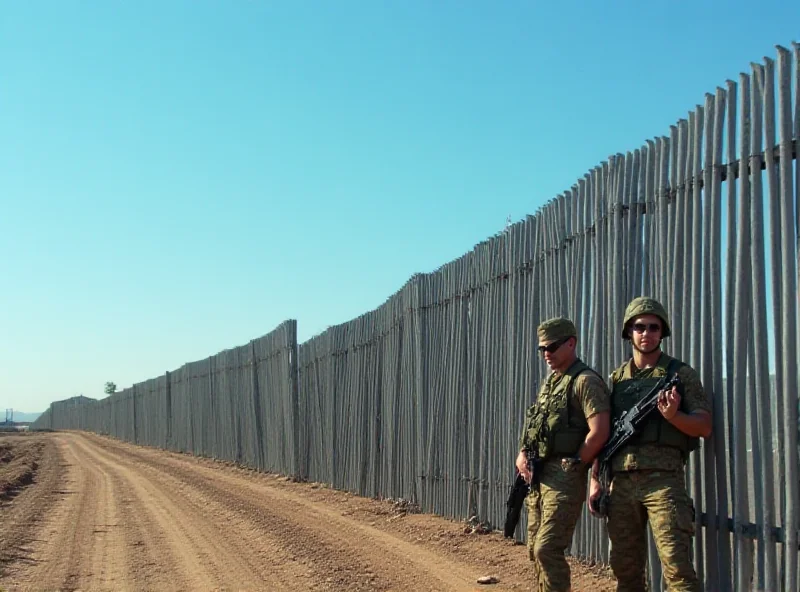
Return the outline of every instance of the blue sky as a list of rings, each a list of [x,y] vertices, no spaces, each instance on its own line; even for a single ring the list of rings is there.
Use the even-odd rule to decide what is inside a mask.
[[[796,37],[800,3],[688,2],[270,2],[253,0],[0,2],[0,406],[42,412],[51,401],[81,394],[100,398],[106,379],[122,388],[264,334],[289,317],[298,319],[300,341],[380,305],[414,273],[429,271],[471,249],[473,245],[534,211],[612,153],[633,149],[665,132],[717,86]]]

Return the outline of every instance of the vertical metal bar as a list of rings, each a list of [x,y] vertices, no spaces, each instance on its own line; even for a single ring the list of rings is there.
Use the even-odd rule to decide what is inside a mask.
[[[693,316],[701,320],[693,329],[712,328],[712,315],[711,308],[714,286],[712,282],[711,262],[713,245],[711,233],[714,198],[712,194],[713,174],[715,104],[713,95],[706,92],[703,125],[704,131],[702,157],[702,202],[697,206],[701,211],[701,219],[696,226],[702,226],[700,244],[695,246],[695,253],[702,258],[701,274],[702,278],[702,292],[706,295],[697,301],[697,310]],[[701,517],[704,513],[709,517],[702,539],[696,539],[695,550],[695,561],[701,568],[697,576],[703,581],[706,573],[710,579],[716,579],[716,526],[711,517],[716,516],[716,500],[714,462],[714,450],[711,442],[701,439],[701,448],[694,456],[701,476],[698,480],[701,492],[706,493],[701,500],[695,500],[695,508],[701,508],[701,512],[695,512],[695,529],[700,532],[703,528]],[[712,405],[716,398],[714,390],[713,346],[711,342],[719,342],[723,332],[716,333],[711,330],[711,341],[705,332],[699,332],[696,337],[699,348],[694,354],[699,362],[697,369],[705,389],[709,393]],[[701,541],[706,541],[700,553]]]
[[[765,160],[769,194],[768,205],[769,250],[773,331],[773,348],[770,353],[775,360],[775,388],[769,390],[770,402],[770,409],[775,410],[770,419],[771,429],[775,437],[771,459],[776,480],[775,491],[775,516],[781,516],[785,504],[783,487],[777,484],[785,483],[786,477],[782,461],[784,456],[784,442],[780,435],[781,427],[779,418],[785,416],[783,405],[784,378],[781,364],[777,360],[783,340],[784,329],[781,323],[782,297],[783,292],[781,273],[783,254],[781,250],[780,230],[781,226],[781,209],[774,148],[776,144],[775,119],[775,104],[774,61],[764,57],[765,65],[760,68],[762,75],[762,98],[764,109]],[[776,560],[776,569],[780,572],[782,563],[779,548],[775,545],[778,556]],[[781,573],[775,575],[781,581]]]
[[[752,64],[753,74],[756,81],[756,87],[751,94],[751,103],[750,168],[753,200],[751,214],[753,274],[752,278],[753,292],[755,371],[756,393],[770,393],[768,361],[768,343],[766,303],[765,242],[764,234],[762,168],[762,134],[763,126],[762,96],[764,85],[764,68],[757,64]],[[772,538],[771,527],[774,523],[774,478],[773,461],[774,457],[771,418],[765,405],[757,405],[759,429],[759,446],[763,461],[762,469],[764,476],[764,498],[758,506],[763,510],[763,521],[759,526],[759,550],[763,549],[763,585],[769,590],[777,589],[777,566],[775,545]]]
[[[604,245],[604,225],[602,208],[604,179],[607,162],[593,170],[594,216],[595,233],[594,237],[595,253],[593,260],[594,281],[593,286],[593,320],[595,328],[593,349],[596,353],[597,364],[606,369],[611,367],[608,361],[608,350],[605,346],[608,331],[604,330],[605,314],[605,300],[603,296],[607,274],[604,265],[605,250]]]
[[[747,364],[742,362],[748,360],[748,343],[751,338],[749,317],[752,310],[752,301],[749,288],[751,280],[750,259],[750,240],[751,206],[750,180],[747,169],[750,140],[750,77],[743,73],[740,77],[741,108],[739,129],[741,133],[739,169],[739,191],[735,262],[736,273],[732,278],[735,284],[733,341],[732,356],[737,363],[732,367],[732,396],[733,418],[739,431],[746,427],[747,407]],[[734,437],[732,451],[734,463],[733,480],[735,567],[735,589],[740,592],[750,590],[751,583],[749,578],[752,573],[753,546],[745,534],[745,527],[749,520],[749,499],[747,451],[746,438]],[[731,157],[728,168],[728,179],[731,184],[735,184],[733,161]],[[729,157],[734,149],[734,143],[729,136]],[[737,431],[732,424],[731,431]],[[729,90],[734,85],[729,82]]]
[[[796,279],[797,292],[795,304],[800,308],[800,43],[792,43],[794,63],[794,144],[795,160],[794,164],[795,176],[794,194],[795,217],[796,249],[796,256],[795,263],[797,268]],[[798,320],[795,326],[795,333],[797,337],[796,346],[800,354],[800,314],[798,314]],[[800,422],[798,422],[797,436],[798,440],[798,455],[800,455]],[[800,554],[798,554],[796,568],[800,574]],[[800,375],[796,378],[800,383]],[[800,416],[800,407],[797,412]]]
[[[795,223],[796,253],[800,254],[800,43],[792,42],[794,69],[794,86],[795,90],[794,101],[794,126],[795,164],[795,198],[794,202],[795,214]],[[798,297],[796,304],[800,304],[800,293]],[[797,284],[800,285],[800,276],[798,276]],[[798,265],[798,274],[800,274],[800,265]],[[800,329],[797,334],[800,338]]]
[[[782,521],[785,532],[785,569],[784,590],[798,590],[797,558],[800,498],[800,490],[796,476],[799,467],[797,442],[798,418],[797,337],[789,329],[797,326],[796,298],[797,294],[797,269],[793,191],[792,159],[791,66],[791,55],[787,49],[778,46],[779,136],[779,150],[780,168],[779,172],[780,214],[780,249],[782,253],[782,286],[781,305],[782,313],[779,325],[783,327],[780,350],[780,363],[775,362],[783,379],[778,382],[784,385],[778,396],[783,396],[782,433],[779,439],[783,444],[783,473],[789,477],[783,481],[785,490],[785,514]]]
[[[682,120],[678,123],[677,138],[677,153],[672,161],[679,172],[673,171],[672,176],[675,180],[672,186],[675,195],[674,222],[670,224],[672,240],[670,244],[673,264],[668,268],[672,272],[670,313],[673,327],[682,333],[683,320],[685,283],[684,278],[686,265],[674,265],[678,261],[687,261],[684,245],[688,227],[685,211],[687,211],[686,182],[688,175],[687,165],[689,148],[688,133],[689,127],[686,120]],[[670,346],[674,356],[680,358],[684,358],[680,342],[672,336]]]
[[[733,397],[734,347],[733,328],[735,324],[735,311],[734,307],[735,297],[736,268],[738,256],[737,233],[736,182],[737,168],[734,164],[737,158],[736,152],[737,94],[737,84],[729,79],[726,84],[728,100],[727,104],[728,110],[726,140],[727,151],[726,182],[727,215],[726,234],[727,238],[726,253],[726,325],[729,329],[729,337],[726,341],[725,359],[726,363],[725,373],[726,379],[726,415],[723,419],[727,434],[727,444],[729,453],[733,454],[732,432],[733,418]],[[732,493],[732,482],[727,490]]]
[[[646,147],[634,150],[633,157],[628,216],[629,214],[629,243],[630,247],[629,256],[629,267],[628,298],[642,294],[643,274],[644,263],[643,256],[644,251],[642,241],[644,217],[643,211],[645,199],[643,195],[644,177],[646,169]]]
[[[730,498],[729,468],[731,460],[726,431],[729,400],[722,376],[725,369],[723,363],[724,358],[723,343],[719,340],[715,340],[714,357],[714,404],[715,432],[714,436],[717,478],[716,483],[718,502],[719,529],[717,534],[719,563],[717,576],[721,586],[732,588],[732,582],[730,574],[731,558],[730,535],[721,518],[729,516]],[[722,221],[722,194],[721,177],[724,165],[723,149],[725,130],[726,107],[729,95],[726,90],[718,88],[716,96],[715,147],[715,166],[713,192],[715,200],[712,243],[714,247],[714,257],[712,261],[712,275],[716,287],[712,309],[718,311],[715,317],[714,331],[725,332],[725,340],[728,344],[732,339],[732,323],[726,324],[730,312],[723,309],[726,302],[720,291],[723,287],[722,266],[720,251],[723,240],[721,235]],[[730,136],[735,136],[735,108],[729,116],[732,120],[730,127],[733,131]],[[735,137],[728,136],[728,142],[735,143]],[[734,187],[733,178],[729,176],[729,186]],[[725,374],[729,383],[732,379],[731,374]],[[735,94],[729,101],[735,103]],[[729,240],[733,241],[733,235]]]
[[[718,88],[714,99],[714,108],[712,156],[707,159],[712,168],[705,190],[711,201],[710,233],[706,239],[710,241],[709,282],[710,290],[706,290],[706,300],[710,292],[710,306],[706,309],[710,316],[711,334],[730,339],[729,331],[725,331],[722,291],[722,269],[721,262],[722,194],[721,175],[723,163],[723,144],[726,96],[724,89]],[[706,495],[707,511],[710,515],[713,506],[715,516],[728,516],[726,439],[725,434],[725,398],[722,380],[723,366],[723,340],[719,337],[711,340],[711,385],[712,405],[715,428],[708,446],[714,453],[705,457],[707,473]],[[727,533],[724,528],[717,529],[717,520],[709,520],[707,535],[711,543],[706,551],[708,574],[721,585],[725,584],[730,557]],[[708,479],[714,479],[709,485]]]
[[[642,272],[643,280],[640,293],[647,294],[655,294],[657,267],[660,256],[656,234],[656,224],[657,206],[655,184],[656,152],[656,143],[649,139],[643,153],[644,166],[643,193],[640,199],[644,204],[643,218],[644,222],[642,236]]]
[[[622,262],[626,270],[622,277],[623,287],[623,301],[630,300],[634,291],[634,287],[641,277],[641,272],[636,268],[641,266],[641,256],[637,249],[640,241],[636,240],[635,229],[637,215],[635,201],[637,193],[639,166],[639,150],[632,152],[627,152],[625,158],[625,174],[624,189],[621,212],[622,216],[622,225],[624,236],[624,255]]]
[[[623,281],[625,261],[624,257],[622,211],[622,205],[624,192],[625,166],[625,157],[619,153],[615,159],[616,170],[613,193],[613,205],[609,210],[612,220],[613,255],[611,276],[612,288],[612,297],[610,313],[610,327],[616,327],[620,324],[616,321],[622,314],[621,308],[625,298]],[[613,341],[613,349],[615,360],[622,358],[620,341],[616,336],[616,331],[610,331],[610,337]]]
[[[704,132],[704,108],[698,105],[695,113],[694,124],[692,166],[692,188],[691,227],[691,238],[690,256],[686,260],[691,261],[690,290],[687,294],[690,305],[689,329],[681,334],[681,339],[688,347],[690,364],[696,368],[702,368],[701,353],[701,338],[703,333],[701,327],[702,277],[703,264],[702,255],[703,229],[702,196],[701,182],[702,178],[702,152]],[[691,475],[690,488],[695,504],[702,505],[702,487],[703,483],[702,462],[699,454],[693,454],[688,464]],[[698,577],[702,582],[705,578],[704,554],[706,537],[702,528],[696,528],[694,555],[694,562]]]
[[[676,249],[677,226],[682,218],[678,215],[682,207],[679,198],[678,176],[683,173],[683,159],[681,151],[685,149],[685,139],[683,135],[683,122],[678,122],[678,125],[670,126],[669,153],[669,170],[664,169],[665,174],[662,179],[663,187],[667,189],[666,195],[671,198],[673,215],[672,222],[663,229],[665,243],[663,248],[667,258],[667,265],[665,269],[666,283],[665,289],[668,296],[668,309],[673,316],[673,324],[675,325],[674,316],[677,308],[675,284],[676,280],[675,270],[678,251]]]
[[[657,186],[658,212],[658,220],[659,262],[657,276],[657,293],[668,306],[672,307],[672,300],[670,274],[671,269],[670,264],[672,255],[671,244],[668,239],[670,225],[669,211],[674,209],[674,199],[671,204],[669,177],[671,163],[669,157],[674,140],[664,137],[657,140],[657,144],[660,148],[658,165],[659,169],[659,178]],[[677,132],[676,127],[672,126],[675,131],[671,134],[676,136]]]

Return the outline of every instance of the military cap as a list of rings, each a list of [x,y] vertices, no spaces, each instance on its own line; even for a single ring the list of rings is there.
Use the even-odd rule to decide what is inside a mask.
[[[540,342],[550,342],[569,337],[577,337],[577,332],[574,324],[568,319],[561,317],[557,317],[545,321],[540,324],[537,329],[538,337]]]

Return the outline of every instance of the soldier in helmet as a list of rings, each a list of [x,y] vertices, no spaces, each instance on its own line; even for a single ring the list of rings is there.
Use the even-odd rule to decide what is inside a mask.
[[[661,352],[661,340],[671,335],[668,316],[663,306],[652,298],[638,297],[629,304],[624,315],[622,338],[631,341],[633,357],[612,373],[612,414],[615,419],[629,408],[663,376],[677,374],[680,379],[680,386],[661,393],[657,407],[641,427],[634,440],[615,454],[611,461],[613,476],[607,526],[612,545],[610,563],[618,582],[617,591],[645,591],[646,526],[649,519],[663,569],[663,574],[670,592],[702,590],[689,555],[693,529],[692,506],[685,486],[684,467],[689,453],[698,447],[700,437],[708,438],[712,430],[711,406],[697,373],[692,367]],[[599,495],[600,485],[596,479],[598,467],[594,464],[588,506]]]
[[[565,558],[565,551],[569,544],[585,498],[588,467],[607,441],[610,429],[610,401],[608,389],[603,378],[581,361],[576,354],[577,333],[573,323],[563,317],[544,321],[538,328],[538,349],[552,371],[542,385],[536,400],[527,412],[516,466],[527,482],[532,484],[526,503],[528,507],[528,546],[536,580],[535,589],[541,591],[570,591],[570,570]],[[536,460],[533,475],[528,468],[528,451]]]

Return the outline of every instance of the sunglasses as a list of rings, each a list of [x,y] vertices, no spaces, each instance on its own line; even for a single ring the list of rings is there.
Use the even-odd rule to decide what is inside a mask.
[[[656,323],[647,324],[641,323],[636,323],[631,326],[633,330],[638,333],[643,333],[647,330],[652,333],[661,332],[661,326]]]
[[[558,349],[572,337],[566,337],[551,343],[547,345],[541,346],[543,345],[538,346],[538,350],[540,354],[549,353],[554,353]]]

